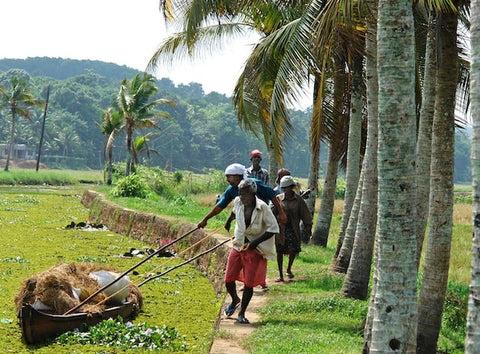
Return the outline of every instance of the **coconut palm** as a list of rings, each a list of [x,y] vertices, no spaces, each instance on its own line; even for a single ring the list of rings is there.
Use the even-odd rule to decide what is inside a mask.
[[[472,151],[471,156],[472,176],[473,198],[473,232],[472,255],[480,255],[480,85],[480,0],[473,0],[471,4],[471,73],[470,77],[471,101],[471,111],[473,132],[472,133]],[[477,352],[480,347],[480,300],[480,261],[480,257],[472,256],[472,263],[466,332],[465,351],[466,354],[473,354]]]
[[[179,21],[178,18],[183,19],[182,31],[165,40],[152,57],[148,66],[149,70],[153,70],[162,63],[188,56],[194,57],[199,53],[210,51],[226,42],[226,38],[233,37],[249,32],[257,33],[262,41],[272,35],[277,47],[270,46],[270,40],[255,46],[252,55],[247,62],[235,88],[233,99],[241,126],[257,136],[262,135],[269,151],[270,163],[270,176],[274,179],[276,175],[275,160],[281,163],[284,139],[291,133],[291,124],[286,116],[272,117],[269,112],[271,89],[275,74],[276,62],[284,46],[288,44],[289,35],[295,29],[296,21],[303,12],[308,1],[293,1],[289,0],[275,1],[256,0],[252,1],[207,1],[201,0],[179,1],[161,1],[161,5],[167,18]]]
[[[322,55],[313,55],[309,21],[300,17],[305,11],[305,3],[296,1],[266,1],[230,2],[220,1],[207,2],[198,0],[190,2],[188,7],[179,6],[186,16],[183,27],[184,31],[172,37],[161,46],[150,62],[150,68],[158,64],[159,58],[167,54],[176,53],[177,57],[183,53],[193,54],[200,40],[215,38],[217,43],[227,34],[235,33],[247,24],[251,28],[261,32],[263,36],[252,52],[238,81],[234,94],[234,104],[237,108],[240,123],[247,129],[257,134],[261,131],[269,150],[271,176],[275,176],[273,162],[280,161],[284,138],[288,138],[290,130],[287,108],[298,96],[300,90],[289,90],[289,96],[284,95],[272,105],[271,101],[273,84],[279,81],[289,87],[289,81],[298,79],[297,83],[305,84],[310,74],[320,74],[316,103],[312,120],[312,172],[318,171],[318,159],[315,154],[319,149],[320,139],[325,136],[337,145],[329,156],[333,159],[330,164],[328,185],[331,189],[323,188],[325,201],[321,213],[323,222],[316,230],[323,230],[322,237],[328,232],[334,194],[327,191],[335,190],[336,172],[338,168],[335,164],[342,152],[337,150],[345,148],[345,128],[341,139],[333,124],[335,115],[330,114],[335,109],[329,108],[325,109],[329,104],[326,98],[328,91],[327,79],[334,71],[330,67],[333,62],[329,56],[332,50],[321,50],[325,48],[340,48],[343,52],[347,46],[343,45],[345,36],[353,38],[352,33],[359,32],[344,24],[329,29],[335,36],[329,35],[329,39],[316,51]],[[286,75],[278,75],[277,67],[285,66],[284,54],[290,52],[286,67],[292,62],[295,72],[286,72]],[[315,1],[310,16],[316,18],[322,9],[324,1]],[[309,176],[309,186],[316,191],[318,176]],[[216,16],[219,23],[214,26],[208,23],[209,16]],[[351,14],[334,17],[339,21]],[[334,45],[340,38],[342,44],[338,46]],[[220,20],[226,18],[228,22],[221,24]],[[349,93],[341,92],[342,96],[348,97]],[[358,51],[350,42],[348,46]],[[310,201],[315,202],[314,194]],[[293,51],[291,43],[295,43]]]
[[[30,119],[31,110],[35,107],[40,107],[43,105],[42,101],[36,98],[31,92],[28,84],[25,79],[14,76],[9,79],[10,88],[0,87],[0,96],[3,107],[7,107],[9,109],[11,117],[10,124],[10,136],[8,144],[8,149],[6,162],[4,170],[8,172],[15,135],[15,128],[17,116],[24,117],[22,118]]]
[[[333,136],[330,138],[328,156],[323,188],[323,192],[321,197],[320,208],[315,226],[312,235],[312,244],[326,247],[333,213],[333,209],[335,198],[337,177],[340,159],[345,152],[346,140],[348,132],[349,111],[344,107],[347,102],[344,101],[347,83],[347,76],[343,68],[343,61],[337,61],[334,76],[334,107],[339,107],[336,111],[334,124],[335,124]]]
[[[140,136],[135,139],[134,146],[136,153],[133,155],[135,155],[137,159],[135,162],[137,164],[139,163],[138,158],[139,155],[145,152],[148,161],[150,161],[150,155],[153,153],[159,155],[158,151],[149,147],[148,142],[152,139],[150,138],[154,137],[153,133],[150,132],[142,136]]]
[[[444,303],[447,285],[453,222],[453,192],[455,109],[458,69],[457,29],[458,11],[450,11],[442,14],[440,29],[441,40],[439,49],[435,93],[435,109],[433,119],[432,142],[432,161],[430,173],[431,182],[430,187],[429,218],[430,222],[418,308],[419,313],[417,353],[434,353],[441,325],[443,306],[437,306]]]
[[[126,134],[126,145],[128,153],[126,167],[126,176],[135,171],[136,151],[134,147],[134,132],[140,128],[159,128],[156,122],[157,118],[166,118],[170,117],[167,113],[156,111],[157,106],[164,104],[174,105],[173,101],[165,99],[152,99],[158,89],[154,83],[155,80],[153,76],[148,74],[136,74],[130,82],[126,78],[122,81],[116,102],[118,110],[123,122],[120,130],[125,130]]]
[[[412,222],[415,216],[415,198],[416,194],[414,165],[415,157],[415,137],[416,124],[415,97],[412,89],[415,85],[415,68],[414,25],[411,1],[401,0],[393,2],[388,0],[379,0],[378,12],[377,59],[379,90],[379,127],[378,170],[379,181],[378,210],[378,249],[377,270],[379,281],[377,285],[374,301],[372,333],[370,352],[394,352],[414,353],[416,346],[416,280],[417,276],[416,261],[416,241],[415,226]]]
[[[280,82],[281,89],[277,93],[276,101],[270,104],[270,116],[279,121],[285,121],[287,115],[285,102],[295,101],[298,90],[290,88],[297,86],[301,87],[311,73],[315,74],[314,92],[316,96],[311,128],[312,173],[317,170],[314,165],[319,164],[315,154],[319,151],[320,139],[325,138],[330,144],[328,165],[320,210],[312,240],[314,244],[326,245],[332,213],[339,159],[345,154],[351,86],[343,82],[351,82],[352,60],[348,59],[361,56],[363,51],[363,32],[351,24],[352,20],[342,7],[335,5],[323,12],[322,2],[317,1],[311,3],[303,17],[289,24],[289,35],[279,35],[282,31],[286,30],[287,26],[264,39],[255,50],[247,63],[254,71],[254,78],[261,77],[267,69],[262,67],[268,65],[278,68],[271,80],[275,84],[272,96],[274,98],[276,85]],[[331,17],[331,11],[339,11],[343,16],[333,16],[333,27],[320,31],[329,34],[326,41],[319,40],[320,45],[317,49],[310,34],[315,23]],[[251,93],[256,91],[255,81],[253,85],[242,85],[243,92]],[[309,176],[309,187],[316,187],[315,180]],[[255,103],[259,101],[253,99],[246,101]],[[263,46],[266,50],[257,50]],[[251,59],[257,55],[259,59]],[[250,61],[256,65],[249,65]],[[308,205],[311,210],[314,206]],[[272,52],[278,55],[273,56]]]
[[[341,246],[348,224],[354,203],[360,175],[360,169],[361,163],[360,159],[361,151],[363,110],[364,105],[365,89],[363,78],[363,64],[364,60],[363,57],[357,57],[353,65],[352,84],[352,90],[351,109],[348,131],[347,165],[345,178],[346,186],[345,190],[344,207],[342,214],[342,220],[338,237],[337,251],[339,251],[339,245]]]
[[[367,125],[367,138],[365,155],[363,160],[360,183],[357,189],[358,212],[348,223],[346,237],[335,263],[337,271],[341,270],[347,272],[342,289],[342,294],[347,297],[366,299],[371,270],[373,247],[376,234],[378,191],[377,156],[378,144],[378,75],[376,67],[377,60],[376,33],[376,1],[369,1],[370,12],[366,13],[365,21],[367,25],[366,46],[366,58],[367,94],[368,98],[367,109],[368,120]]]
[[[102,113],[101,120],[102,124],[99,124],[102,134],[105,135],[104,148],[104,158],[106,162],[106,169],[107,175],[105,179],[108,186],[112,184],[113,144],[114,140],[122,125],[122,119],[119,112],[110,107],[106,111]]]
[[[81,144],[81,141],[75,129],[70,125],[65,125],[57,130],[57,135],[54,139],[58,144],[61,151],[61,155],[64,157],[68,156],[68,151],[79,148]]]
[[[435,95],[435,83],[437,62],[436,59],[436,34],[437,30],[435,13],[433,10],[429,15],[425,51],[425,57],[422,102],[420,112],[418,134],[416,151],[417,157],[416,169],[417,171],[417,215],[416,219],[417,227],[417,267],[419,265],[426,227],[428,214],[428,205],[430,186],[430,171],[432,140],[432,127],[434,111]]]

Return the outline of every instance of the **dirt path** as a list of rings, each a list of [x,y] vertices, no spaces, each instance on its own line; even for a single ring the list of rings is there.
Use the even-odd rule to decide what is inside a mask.
[[[247,339],[258,326],[259,319],[258,310],[263,307],[267,299],[268,291],[263,291],[261,287],[256,287],[250,303],[246,312],[246,316],[249,320],[251,324],[240,324],[236,322],[238,310],[230,317],[226,317],[224,313],[224,309],[231,301],[230,297],[227,293],[222,310],[218,330],[220,335],[215,338],[210,351],[211,354],[237,354],[249,352],[242,347],[242,343]],[[239,291],[239,296],[241,296],[239,288],[244,284],[237,282],[237,291]],[[272,280],[267,279],[267,284],[271,284]]]

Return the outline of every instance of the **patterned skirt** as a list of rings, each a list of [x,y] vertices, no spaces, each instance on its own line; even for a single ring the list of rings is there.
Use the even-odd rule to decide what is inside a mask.
[[[288,223],[285,227],[285,238],[284,243],[283,245],[279,244],[276,244],[276,249],[278,254],[297,254],[302,251],[301,250],[301,246],[299,240],[298,240],[290,223]]]

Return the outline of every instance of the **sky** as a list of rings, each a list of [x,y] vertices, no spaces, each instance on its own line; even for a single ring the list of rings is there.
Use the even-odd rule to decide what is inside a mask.
[[[61,58],[97,60],[119,64],[143,71],[159,44],[174,31],[169,26],[166,30],[165,22],[158,8],[159,0],[84,0],[80,1],[64,0],[0,0],[0,31],[1,35],[0,58],[55,57]],[[212,55],[204,56],[202,61],[183,60],[156,72],[156,78],[168,77],[176,84],[200,83],[206,93],[214,91],[231,96],[234,88],[235,82],[241,71],[256,37],[233,40],[221,51]]]

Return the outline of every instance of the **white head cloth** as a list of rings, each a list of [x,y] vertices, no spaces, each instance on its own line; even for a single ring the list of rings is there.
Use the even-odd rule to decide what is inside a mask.
[[[280,187],[283,188],[291,186],[295,186],[296,184],[296,183],[293,177],[289,175],[282,177],[280,181]]]
[[[247,177],[246,173],[246,169],[244,165],[238,163],[234,163],[230,165],[225,169],[225,175],[242,175],[245,180]]]

